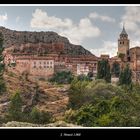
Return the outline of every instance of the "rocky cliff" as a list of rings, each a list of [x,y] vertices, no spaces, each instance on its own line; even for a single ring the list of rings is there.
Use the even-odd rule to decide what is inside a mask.
[[[62,43],[64,44],[64,48],[62,52],[61,52],[62,54],[77,55],[92,55],[89,51],[83,48],[82,46],[78,45],[71,44],[67,38],[65,37],[63,37],[54,32],[49,31],[47,32],[42,32],[44,31],[38,32],[20,31],[11,30],[4,27],[0,27],[0,33],[1,31],[4,37],[4,47],[8,47],[15,46],[18,48],[25,46],[23,45],[28,46],[25,44],[32,44],[29,46],[35,46],[33,45],[40,46],[45,44],[58,43]],[[34,50],[34,47],[30,47],[30,50],[29,47],[25,47],[24,51],[25,53],[29,51],[39,51],[37,50],[38,49]],[[48,49],[47,49],[47,53],[49,52]],[[20,51],[20,49],[16,49],[19,51]],[[47,46],[45,47],[48,48]],[[37,45],[38,44],[40,45]]]

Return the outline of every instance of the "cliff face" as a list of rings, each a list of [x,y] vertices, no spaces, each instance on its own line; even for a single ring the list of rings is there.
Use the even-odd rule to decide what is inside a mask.
[[[49,48],[51,47],[50,46],[46,44],[50,44],[55,43],[56,46],[55,46],[57,49],[57,42],[58,44],[62,43],[63,45],[63,51],[61,51],[62,54],[77,55],[92,55],[89,51],[83,48],[82,46],[78,45],[71,44],[67,38],[65,37],[63,37],[54,32],[49,31],[47,32],[37,32],[19,31],[11,30],[4,27],[0,27],[0,33],[1,31],[4,37],[4,47],[7,47],[16,46],[16,51],[23,51],[24,49],[24,53],[28,53],[29,49],[31,52],[34,51],[38,51],[38,49],[34,49],[33,45],[34,46],[38,46],[36,48],[40,46],[42,47],[40,48],[45,48],[47,49],[43,51],[48,53],[52,52],[53,54],[53,50]],[[22,49],[18,49],[21,47],[22,45]],[[57,52],[56,50],[55,52]]]

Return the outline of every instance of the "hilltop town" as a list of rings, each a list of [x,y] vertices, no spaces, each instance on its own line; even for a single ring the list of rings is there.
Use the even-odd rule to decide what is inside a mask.
[[[45,76],[46,78],[51,76],[55,73],[61,71],[71,71],[75,75],[85,74],[86,76],[91,71],[96,78],[97,70],[97,65],[98,61],[102,59],[107,59],[109,62],[112,69],[113,63],[117,63],[122,70],[127,62],[128,63],[133,73],[133,80],[139,81],[140,77],[140,47],[130,47],[130,41],[127,33],[124,26],[118,38],[118,52],[116,52],[116,56],[111,58],[107,55],[102,54],[98,57],[91,53],[87,50],[82,47],[83,46],[71,44],[67,38],[61,36],[54,32],[31,32],[23,31],[25,32],[18,31],[14,31],[1,27],[0,30],[3,33],[5,42],[4,43],[5,48],[4,54],[5,58],[4,61],[7,66],[14,64],[13,67],[7,67],[8,69],[23,73],[25,72],[30,74],[30,75],[43,77]]]

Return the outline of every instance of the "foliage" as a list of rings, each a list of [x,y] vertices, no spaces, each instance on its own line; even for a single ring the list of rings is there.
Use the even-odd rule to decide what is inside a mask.
[[[125,54],[121,53],[119,53],[118,57],[123,61],[124,61]]]
[[[125,65],[127,66],[124,68],[125,69],[121,71],[119,78],[119,85],[123,85],[130,86],[131,88],[132,82],[132,72],[130,68],[129,69],[129,65]]]
[[[112,68],[111,73],[112,71],[112,73],[115,77],[119,77],[120,71],[120,67],[119,63],[115,62],[114,61]]]
[[[70,71],[66,72],[68,71],[61,71],[63,72],[58,72],[54,74],[52,78],[49,79],[50,82],[56,82],[58,84],[67,84],[71,83],[72,79],[73,81],[73,76],[71,72]]]
[[[134,98],[136,98],[134,101],[133,96],[129,98],[128,94],[123,97],[124,96],[114,96],[116,97],[109,99],[111,100],[104,100],[102,99],[98,100],[98,102],[94,104],[89,104],[82,105],[79,109],[73,110],[73,112],[70,116],[65,118],[69,122],[71,122],[80,125],[91,127],[102,127],[102,126],[106,127],[110,126],[111,127],[123,127],[136,126],[140,126],[140,118],[139,120],[140,114],[139,108],[140,110],[140,108],[138,103],[135,103],[137,100],[140,101],[140,96]],[[126,96],[126,99],[123,98]]]
[[[97,79],[103,79],[107,82],[111,82],[111,78],[110,67],[108,60],[104,59],[100,60],[102,61],[98,61],[97,74]]]
[[[20,96],[20,94],[17,90],[17,92],[15,92],[13,96],[11,98],[10,107],[9,105],[8,115],[11,120],[13,120],[17,121],[21,120],[22,114],[22,100]]]
[[[77,80],[82,81],[91,81],[91,77],[90,72],[87,76],[83,74],[77,76]]]
[[[47,112],[43,112],[45,111],[40,112],[37,108],[34,107],[31,112],[30,115],[30,121],[31,123],[35,123],[42,124],[50,122],[50,118],[51,118],[50,114]]]
[[[102,98],[105,99],[109,99],[115,96],[115,95],[120,94],[123,92],[120,88],[108,83],[107,83],[103,80],[87,81],[79,81],[76,79],[74,80],[73,80],[70,87],[69,96],[69,107],[74,108],[74,109],[77,108],[81,107],[84,104],[90,103],[97,102],[97,100]]]
[[[127,90],[121,86],[109,84],[102,80],[98,80],[90,82],[85,81],[81,81],[76,80],[72,82],[71,89],[71,93],[69,93],[70,100],[69,100],[71,107],[65,114],[65,121],[70,122],[68,123],[73,123],[84,126],[91,127],[127,127],[140,126],[140,84],[138,83],[133,84],[133,86],[132,90]],[[80,89],[80,84],[81,86],[83,82],[84,85],[82,90],[78,90]]]
[[[94,76],[93,73],[94,72],[88,72],[87,76],[90,78],[92,78]]]
[[[4,80],[1,76],[0,81],[0,95],[4,93],[6,90],[6,85]]]
[[[0,31],[0,94],[1,94],[6,91],[6,87],[3,77],[4,70],[5,66],[4,61],[3,50],[4,52],[3,41],[4,41],[2,33]]]
[[[80,81],[76,79],[74,79],[71,84],[70,86],[69,99],[69,107],[76,108],[77,108],[82,105],[84,101],[83,102],[84,96],[84,95],[86,92],[86,87],[89,83],[89,81]]]

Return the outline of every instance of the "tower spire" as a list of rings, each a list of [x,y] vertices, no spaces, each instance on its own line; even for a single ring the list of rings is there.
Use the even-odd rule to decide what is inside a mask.
[[[125,28],[125,23],[123,21],[123,27],[122,31],[120,35],[126,35],[127,37],[127,34]]]
[[[125,22],[123,22],[123,29],[125,29]]]

